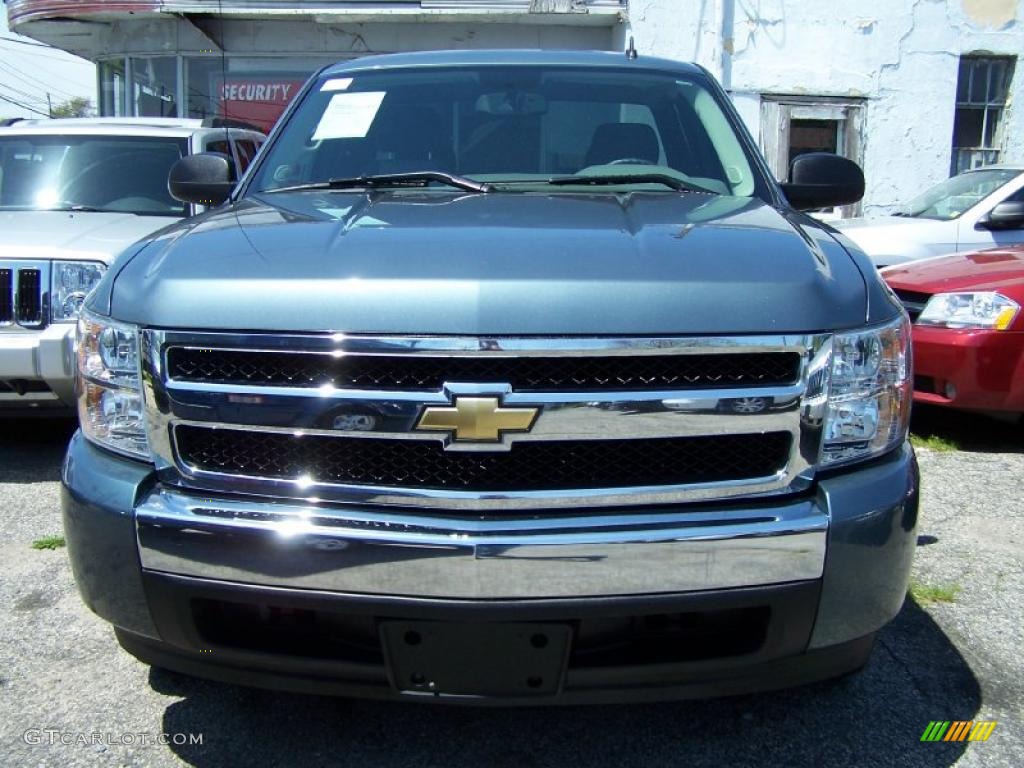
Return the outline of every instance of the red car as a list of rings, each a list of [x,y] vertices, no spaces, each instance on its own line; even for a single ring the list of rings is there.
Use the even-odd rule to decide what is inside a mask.
[[[1024,312],[1024,245],[976,252],[963,253],[887,268],[881,273],[904,305],[913,321],[914,401],[961,409],[1024,415]]]

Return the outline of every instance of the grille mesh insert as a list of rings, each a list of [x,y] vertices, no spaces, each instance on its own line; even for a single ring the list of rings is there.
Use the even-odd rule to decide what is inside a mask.
[[[769,476],[785,468],[792,438],[789,432],[629,440],[519,442],[508,452],[444,452],[439,441],[402,440],[256,432],[178,425],[174,431],[179,456],[186,465],[208,472],[279,479],[309,478],[321,483],[494,492],[656,486],[737,480]]]
[[[334,357],[330,354],[232,350],[173,347],[168,350],[168,374],[174,380],[243,385],[317,387],[330,384],[338,388],[396,390],[438,390],[447,382],[509,384],[515,391],[600,391],[772,386],[793,384],[799,376],[800,355],[788,352],[576,357],[499,357],[483,354],[473,357],[359,356]]]

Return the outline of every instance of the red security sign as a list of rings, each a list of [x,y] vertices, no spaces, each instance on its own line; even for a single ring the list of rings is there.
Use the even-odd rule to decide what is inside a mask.
[[[247,122],[265,131],[269,131],[290,101],[299,91],[304,82],[300,80],[288,80],[272,77],[229,77],[220,86],[218,90],[220,106],[219,112],[224,117]]]

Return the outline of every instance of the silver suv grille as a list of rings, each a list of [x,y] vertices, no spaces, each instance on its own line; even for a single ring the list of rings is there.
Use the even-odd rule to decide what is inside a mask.
[[[559,507],[655,504],[789,491],[806,486],[818,452],[828,336],[603,339],[561,338],[374,337],[330,335],[207,334],[147,331],[142,338],[150,438],[163,482],[200,489],[378,504],[489,511]],[[487,403],[482,419],[507,410],[537,414],[518,428],[463,440],[459,399]],[[427,410],[443,414],[441,428],[425,424]]]
[[[39,329],[48,325],[49,299],[49,281],[50,269],[49,262],[43,261],[22,262],[0,261],[0,327],[34,329]]]

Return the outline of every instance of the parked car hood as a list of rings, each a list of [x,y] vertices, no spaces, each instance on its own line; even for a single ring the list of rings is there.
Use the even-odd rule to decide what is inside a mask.
[[[998,290],[1012,297],[1024,297],[1024,246],[1020,246],[957,254],[933,259],[903,266],[888,268],[882,273],[887,282],[895,288],[927,294],[974,290]]]
[[[0,212],[0,258],[89,259],[108,261],[130,244],[171,223],[176,219],[164,216],[140,216],[127,213],[5,210]]]
[[[955,251],[957,246],[956,222],[921,218],[893,216],[855,218],[835,221],[830,223],[864,250],[877,266],[893,265]]]
[[[896,228],[919,227],[923,224],[937,221],[933,219],[923,219],[911,217],[893,215],[892,216],[857,217],[845,219],[840,219],[835,222],[835,226],[843,231],[850,230],[892,229]]]
[[[787,215],[752,199],[696,194],[453,193],[411,190],[390,192],[306,192],[266,194],[196,217],[161,235],[126,264],[107,292],[114,317],[144,325],[169,328],[495,335],[540,334],[782,333],[859,326],[866,321],[866,290],[862,270],[824,228],[797,214]]]

